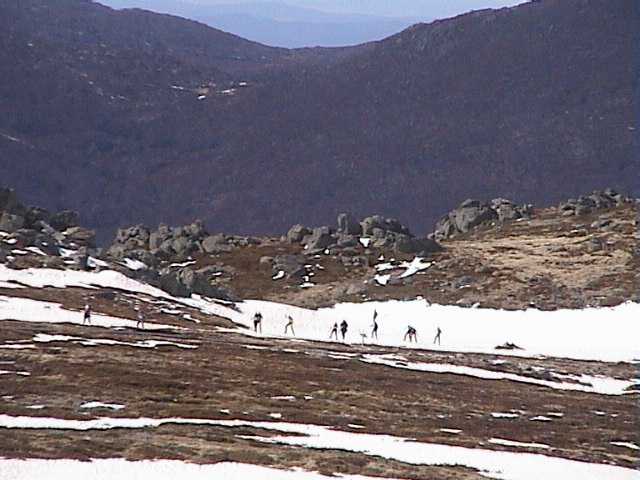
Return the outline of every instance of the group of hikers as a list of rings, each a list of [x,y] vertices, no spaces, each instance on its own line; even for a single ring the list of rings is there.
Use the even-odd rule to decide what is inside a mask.
[[[345,341],[349,326],[346,320],[343,319],[341,323],[335,322],[330,330],[329,339],[339,340],[338,331],[341,333],[342,340]],[[262,323],[263,317],[261,312],[256,312],[253,317],[254,333],[262,333]],[[417,329],[409,325],[402,341],[417,342]],[[378,339],[378,335],[379,325],[377,321],[378,315],[377,309],[373,312],[373,322],[371,326],[371,339]],[[284,328],[285,336],[290,330],[292,335],[295,336],[294,324],[291,315],[286,315],[287,322]],[[441,344],[441,337],[442,331],[438,325],[435,336],[432,344]],[[367,334],[361,332],[363,344]]]
[[[92,311],[91,304],[87,303],[84,308],[83,313],[83,320],[82,324],[84,325],[86,324],[91,325]],[[137,313],[136,318],[136,328],[144,329],[144,325],[145,317],[144,313],[141,308],[137,307],[136,308]]]

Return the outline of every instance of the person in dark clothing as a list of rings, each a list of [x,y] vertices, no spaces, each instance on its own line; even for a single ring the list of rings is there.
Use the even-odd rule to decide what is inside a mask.
[[[256,312],[253,318],[254,330],[257,333],[259,329],[261,334],[262,332],[261,324],[262,322],[262,315],[260,312]]]
[[[83,321],[83,325],[86,323],[90,325],[91,325],[91,315],[92,313],[90,304],[86,304],[84,308]]]
[[[347,320],[343,320],[340,325],[340,328],[343,341],[345,340],[345,337],[348,329],[348,325],[346,321]]]
[[[438,328],[437,326],[437,332],[433,342],[435,345],[436,341],[438,345],[440,345],[441,339],[441,335],[442,331],[439,326]]]
[[[339,323],[335,322],[331,330],[330,335],[330,339],[332,339],[335,334],[335,339],[338,340],[338,324]]]
[[[144,329],[144,323],[145,317],[143,312],[141,311],[143,310],[138,309],[137,314],[137,319],[136,328],[140,328]]]
[[[291,332],[295,337],[295,333],[293,323],[293,318],[289,315],[287,315],[288,322],[285,327],[285,332],[283,333],[287,334],[288,329],[291,328]]]
[[[408,337],[409,341],[410,342],[417,342],[417,332],[415,328],[409,325],[406,334],[405,332],[404,341],[408,340],[407,339]]]
[[[374,337],[377,341],[378,337],[378,334],[377,336],[378,331],[378,327],[377,318],[378,315],[376,310],[374,310],[373,320],[371,336],[372,340]]]

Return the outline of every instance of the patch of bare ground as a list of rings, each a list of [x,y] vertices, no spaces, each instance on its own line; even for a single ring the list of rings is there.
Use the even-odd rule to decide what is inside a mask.
[[[640,290],[637,228],[635,224],[636,210],[632,204],[581,216],[564,217],[554,208],[537,210],[533,218],[491,227],[481,227],[457,238],[443,242],[445,251],[431,255],[432,267],[413,276],[382,286],[373,281],[379,257],[407,261],[413,257],[381,249],[359,247],[358,255],[366,259],[366,266],[351,266],[336,254],[310,256],[307,260],[312,266],[314,287],[306,289],[300,287],[300,281],[286,280],[273,281],[270,265],[260,264],[260,257],[302,253],[300,247],[276,241],[260,246],[254,246],[219,255],[213,261],[209,256],[199,259],[200,263],[218,262],[232,268],[236,273],[226,279],[227,285],[241,297],[279,301],[312,308],[331,305],[335,302],[416,298],[420,296],[439,304],[480,305],[494,308],[519,309],[533,306],[546,310],[592,306],[612,306],[638,297]]]

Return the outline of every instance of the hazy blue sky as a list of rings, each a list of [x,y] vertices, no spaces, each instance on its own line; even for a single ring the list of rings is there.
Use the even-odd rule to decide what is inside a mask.
[[[496,8],[526,3],[522,0],[283,0],[279,1],[302,7],[309,7],[331,12],[346,13],[358,13],[404,17],[411,16],[438,17],[449,16],[475,9],[488,8]],[[192,3],[197,3],[206,5],[225,4],[235,4],[254,3],[256,0],[188,0]],[[257,0],[267,2],[269,0]]]

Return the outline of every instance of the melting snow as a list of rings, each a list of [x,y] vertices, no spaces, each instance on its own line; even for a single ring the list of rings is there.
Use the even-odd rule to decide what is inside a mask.
[[[416,465],[459,465],[479,470],[483,476],[507,480],[538,480],[542,478],[572,478],[584,480],[640,480],[640,473],[633,469],[614,466],[576,461],[539,454],[489,450],[418,442],[387,435],[376,435],[334,430],[324,426],[275,422],[252,422],[237,420],[222,420],[167,418],[161,419],[139,418],[102,418],[90,420],[68,420],[53,418],[0,415],[0,427],[12,428],[91,430],[100,430],[116,428],[151,428],[166,424],[194,425],[228,427],[249,427],[280,432],[285,435],[266,438],[260,437],[249,437],[257,441],[318,449],[337,449],[386,458]],[[547,444],[528,443],[496,438],[491,438],[491,444],[522,448],[551,449]]]
[[[308,472],[300,469],[284,470],[248,464],[225,462],[201,465],[173,460],[156,460],[130,461],[122,459],[95,459],[89,462],[74,460],[46,460],[36,459],[24,460],[0,459],[0,479],[27,480],[50,478],[85,479],[97,480],[134,479],[173,480],[177,479],[204,480],[218,479],[233,480],[336,480],[334,476],[329,477],[313,472]],[[342,475],[338,478],[345,480],[378,480],[371,477],[356,475]],[[6,472],[7,476],[2,475]]]
[[[81,405],[80,404],[80,408],[85,409],[102,408],[106,408],[114,410],[120,410],[125,408],[125,405],[113,403],[104,403],[96,401],[86,402]]]
[[[202,309],[250,327],[252,314],[259,310],[263,315],[262,328],[265,336],[281,336],[281,319],[290,314],[296,322],[296,334],[298,338],[329,342],[328,333],[335,321],[347,320],[349,327],[346,343],[362,343],[358,331],[369,331],[374,309],[379,313],[379,339],[376,344],[388,346],[409,346],[403,339],[409,319],[418,332],[418,341],[410,347],[435,349],[456,352],[468,352],[530,357],[542,355],[556,357],[614,362],[632,360],[640,357],[640,345],[636,340],[640,335],[640,322],[634,321],[640,314],[640,305],[630,301],[612,308],[590,308],[579,310],[559,310],[550,312],[531,309],[520,311],[509,311],[479,308],[473,309],[456,306],[428,305],[424,300],[353,303],[338,304],[331,308],[312,310],[266,301],[250,300],[236,304],[240,311],[213,305],[199,305]],[[494,348],[508,340],[521,346],[525,350],[503,351]],[[619,390],[621,385],[602,378],[604,384],[593,388]],[[432,341],[438,326],[442,329],[442,346],[433,346]],[[607,318],[607,328],[603,328],[602,318]],[[599,377],[591,377],[595,383]]]
[[[30,373],[25,371],[16,371],[0,370],[0,375],[15,374],[15,375],[26,376],[30,376]]]
[[[631,449],[634,450],[640,450],[639,446],[633,443],[629,442],[624,442],[614,441],[616,442],[611,442],[610,441],[611,445],[618,446]]]
[[[135,271],[141,270],[144,269],[148,269],[148,266],[144,263],[138,260],[128,258],[124,258],[122,263],[129,269]]]
[[[552,418],[548,418],[550,417],[539,415],[541,416],[536,416],[529,419],[532,421],[538,421],[547,422],[552,421]]]
[[[42,256],[46,256],[48,255],[39,248],[34,246],[29,246],[31,247],[27,247],[24,249],[30,252]]]
[[[0,296],[0,320],[4,319],[40,323],[64,323],[83,324],[82,312],[75,312],[64,309],[60,304],[23,298]],[[137,321],[102,315],[93,313],[91,319],[91,327],[126,327],[135,328]],[[146,325],[146,330],[153,330],[178,329],[178,327],[167,325],[151,323]]]
[[[464,375],[489,380],[508,380],[516,382],[538,385],[560,390],[580,391],[608,395],[621,395],[628,393],[627,388],[636,383],[632,380],[626,381],[602,377],[581,376],[580,378],[592,385],[586,385],[577,383],[557,382],[497,371],[447,364],[425,363],[408,363],[404,360],[399,363],[396,359],[381,355],[363,355],[361,360],[366,363],[379,364],[397,368],[434,373]]]
[[[510,419],[519,417],[519,414],[515,413],[491,412],[491,416],[494,418],[510,418]]]
[[[530,448],[539,449],[548,449],[552,448],[549,445],[537,443],[527,443],[497,438],[490,438],[489,443],[498,445],[514,447]]]

